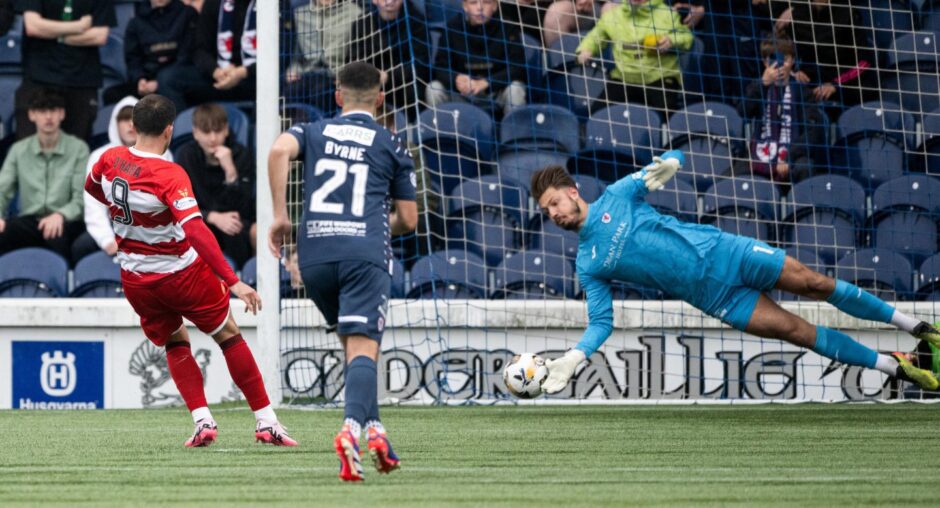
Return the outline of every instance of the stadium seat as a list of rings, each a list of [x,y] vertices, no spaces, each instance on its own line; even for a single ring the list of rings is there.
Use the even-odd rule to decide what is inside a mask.
[[[292,125],[301,123],[314,122],[324,118],[324,113],[311,104],[300,102],[289,102],[284,107],[284,116],[290,119]]]
[[[906,300],[912,298],[912,277],[913,271],[910,262],[903,256],[897,253],[882,249],[863,249],[847,254],[836,263],[835,272],[836,278],[850,282],[872,292],[880,298],[887,301]]]
[[[868,102],[846,110],[838,119],[838,148],[833,151],[837,161],[834,166],[844,168],[870,191],[885,181],[903,174],[905,166],[905,148],[914,146],[915,121],[912,115],[901,111],[897,104],[876,102]]]
[[[449,248],[465,245],[466,249],[483,257],[489,266],[495,266],[501,263],[504,257],[522,247],[524,221],[528,214],[527,209],[528,199],[526,191],[516,183],[508,180],[502,180],[496,176],[486,176],[476,180],[469,180],[456,187],[449,197],[447,206]]]
[[[419,119],[419,137],[426,167],[436,178],[444,192],[448,193],[464,179],[476,178],[481,172],[481,163],[493,160],[496,142],[494,122],[488,113],[473,105],[460,103],[447,103],[421,112]]]
[[[580,43],[580,34],[564,34],[546,50],[547,60],[547,68],[548,102],[568,109],[575,113],[580,119],[585,120],[589,117],[596,101],[605,95],[606,72],[603,63],[596,59],[587,65],[581,65],[576,62],[577,53],[575,50]]]
[[[865,191],[859,183],[847,177],[838,175],[819,175],[802,181],[793,185],[785,207],[782,238],[787,247],[797,247],[815,250],[819,258],[826,264],[833,264],[838,259],[855,249],[857,241],[857,229],[863,225],[866,216],[865,209]]]
[[[4,35],[0,36],[0,75],[9,75],[20,76],[22,73],[22,60],[21,35],[12,31]]]
[[[241,280],[250,286],[257,288],[257,257],[250,257],[245,263],[241,271]]]
[[[528,34],[523,33],[521,39],[524,47],[527,76],[526,75],[528,95],[527,99],[529,103],[533,103],[542,98],[545,89],[544,78],[545,71],[543,65],[544,56],[541,42]]]
[[[940,67],[940,50],[935,46],[940,39],[935,32],[909,32],[895,40],[888,55],[888,67],[891,71],[881,83],[881,100],[900,104],[905,111],[912,113],[917,117],[940,107],[940,78],[936,75]]]
[[[92,126],[92,133],[89,148],[93,150],[109,143],[109,132],[111,116],[114,110],[115,104],[109,104],[98,109],[95,119]]]
[[[679,65],[681,70],[683,90],[684,94],[693,96],[703,94],[705,87],[705,83],[708,78],[704,75],[703,71],[702,62],[705,51],[705,45],[701,38],[694,37],[693,43],[689,50],[681,52],[679,56]],[[685,101],[689,102],[688,96]]]
[[[577,53],[576,48],[581,44],[581,35],[572,33],[565,33],[548,48],[546,50],[547,70],[563,71],[567,66],[576,65],[577,57]]]
[[[872,197],[872,224],[875,229],[873,246],[893,250],[907,255],[916,263],[937,252],[938,240],[937,228],[940,217],[940,180],[926,175],[909,175],[890,180],[878,187]]]
[[[521,150],[534,151],[538,150],[568,154],[575,154],[580,147],[579,126],[577,118],[567,109],[557,106],[545,104],[529,104],[515,109],[503,118],[499,128],[500,153],[510,153]]]
[[[897,33],[908,33],[914,30],[914,16],[909,3],[902,0],[867,0],[867,2],[859,2],[854,6],[860,13],[865,27],[870,27],[873,31],[875,47],[883,50],[891,47]]]
[[[498,174],[502,176],[524,184],[528,184],[533,173],[548,166],[556,165],[565,167],[569,159],[567,154],[550,151],[516,151],[501,154],[498,163]]]
[[[14,108],[15,104],[13,99],[16,90],[20,85],[21,81],[21,77],[17,75],[0,75],[0,96],[9,98],[0,102],[0,119],[3,123],[2,134],[0,138],[5,137],[13,133],[13,119],[15,111]]]
[[[698,222],[698,201],[694,188],[685,181],[673,178],[662,188],[655,192],[651,192],[646,195],[646,202],[661,213],[673,216],[683,221],[694,223]]]
[[[68,264],[64,258],[52,251],[40,248],[26,248],[13,251],[0,256],[0,297],[36,298],[53,297],[62,297],[68,294],[67,288]]]
[[[928,114],[924,115],[922,124],[923,136],[923,140],[920,146],[915,150],[909,152],[909,166],[912,171],[916,171],[927,172],[933,174],[940,174],[940,109],[936,109]]]
[[[586,202],[591,203],[601,196],[606,189],[606,185],[598,179],[587,175],[577,174],[571,176],[576,184],[580,195]]]
[[[724,231],[734,234],[755,238],[767,242],[773,242],[776,237],[776,225],[779,221],[777,210],[780,199],[779,191],[773,182],[759,177],[740,177],[720,180],[705,193],[702,219],[702,223],[712,223]]]
[[[461,250],[450,249],[445,251],[438,251],[417,260],[410,270],[411,286],[407,298],[431,299],[435,298],[470,299],[485,298],[487,274],[484,260],[472,253]]]
[[[786,249],[786,254],[800,262],[809,268],[824,275],[830,275],[830,272],[834,269],[833,265],[827,265],[816,255],[815,250],[810,247],[803,247],[801,248],[791,247]],[[779,290],[773,290],[773,298],[778,301],[793,301],[797,300],[804,301],[813,301],[812,299]]]
[[[73,282],[74,288],[69,296],[74,297],[109,298],[118,298],[123,296],[123,290],[121,282],[120,268],[115,259],[103,252],[99,251],[82,258],[76,265],[73,272]]]
[[[668,129],[671,147],[683,151],[686,155],[686,163],[682,171],[675,176],[685,180],[696,188],[696,192],[701,192],[713,185],[715,176],[727,176],[732,168],[732,157],[742,150],[742,141],[744,137],[744,122],[734,108],[726,104],[711,102],[703,102],[689,106],[673,115],[668,121]]]
[[[940,252],[928,258],[921,264],[918,275],[917,294],[917,299],[931,301],[940,301]]]
[[[240,278],[244,283],[257,289],[258,276],[257,275],[257,257],[251,257],[246,261],[241,270],[240,274]],[[283,264],[279,262],[280,294],[282,298],[288,298],[296,296],[295,292],[291,286],[291,278],[290,274]],[[234,262],[227,258],[227,262],[234,268]]]
[[[577,257],[579,241],[578,233],[561,228],[543,215],[539,214],[532,218],[529,222],[525,247],[527,251],[543,252],[547,255],[564,256],[573,266]]]
[[[114,2],[114,7],[117,23],[116,27],[114,27],[110,32],[123,39],[125,37],[126,29],[131,19],[133,19],[137,14],[137,8],[141,2],[134,0],[118,0]]]
[[[662,119],[656,111],[640,105],[630,104],[617,104],[597,111],[589,118],[585,126],[585,146],[573,161],[570,168],[573,173],[589,175],[607,182],[613,182],[649,163],[661,143],[661,133]]]
[[[405,294],[406,278],[404,266],[400,260],[396,259],[392,259],[392,277],[390,294],[390,298],[403,298]]]
[[[427,21],[431,27],[441,29],[445,27],[448,20],[458,13],[463,12],[462,8],[462,4],[460,0],[424,0],[424,10]],[[309,2],[305,0],[305,4]]]
[[[250,122],[247,115],[244,112],[234,105],[226,103],[219,103],[225,108],[228,119],[230,134],[236,142],[247,147],[250,141],[249,136]],[[181,146],[192,139],[192,115],[196,108],[189,108],[178,114],[174,123],[174,129],[173,136],[170,147],[174,152]]]
[[[573,266],[566,257],[539,251],[521,251],[506,259],[495,271],[495,288],[490,297],[496,299],[560,299],[573,296]]]
[[[122,84],[126,82],[126,65],[124,57],[123,40],[123,34],[117,35],[110,32],[105,45],[99,48],[102,68],[103,89],[113,85]]]

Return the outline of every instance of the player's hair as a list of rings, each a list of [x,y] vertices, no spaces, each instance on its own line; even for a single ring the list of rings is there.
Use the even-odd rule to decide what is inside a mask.
[[[548,166],[536,172],[532,175],[530,184],[532,197],[538,201],[543,193],[550,188],[554,188],[577,187],[576,183],[563,166],[552,165],[554,166]]]
[[[346,100],[362,103],[372,102],[375,99],[374,92],[381,87],[381,72],[373,65],[369,63],[361,61],[356,61],[345,65],[339,72],[337,76],[337,85]]]
[[[64,109],[66,106],[65,98],[57,92],[48,89],[42,88],[33,93],[28,102],[28,110],[45,110]]]
[[[205,132],[219,132],[229,126],[227,113],[224,107],[216,103],[205,103],[196,107],[193,113],[192,120],[192,124],[193,128]]]
[[[168,125],[172,125],[176,116],[176,108],[172,101],[158,94],[149,94],[136,103],[133,109],[132,119],[136,130],[140,134],[146,136],[158,136],[162,134]]]
[[[772,37],[763,40],[760,45],[761,57],[764,58],[771,58],[778,52],[785,57],[788,56],[795,57],[795,48],[793,43],[789,38],[783,37]]]
[[[125,106],[119,110],[115,118],[117,122],[126,121],[133,121],[133,106],[127,105],[129,106]]]

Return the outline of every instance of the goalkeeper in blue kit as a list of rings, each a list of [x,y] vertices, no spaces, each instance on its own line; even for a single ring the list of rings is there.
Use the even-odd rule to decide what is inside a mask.
[[[576,270],[587,300],[589,323],[579,343],[559,359],[546,361],[550,374],[541,387],[546,393],[556,393],[564,389],[579,364],[599,348],[613,331],[612,281],[623,281],[657,289],[689,304],[739,330],[758,336],[783,340],[842,363],[875,369],[928,390],[936,390],[940,384],[932,370],[917,368],[904,353],[880,354],[837,330],[811,324],[776,304],[765,292],[776,289],[827,302],[853,317],[891,324],[936,347],[940,347],[940,332],[934,326],[905,314],[870,293],[850,283],[817,273],[780,250],[760,241],[723,232],[714,226],[686,223],[658,212],[645,201],[645,194],[659,189],[683,166],[684,155],[675,149],[661,155],[645,168],[614,183],[591,205],[582,199],[571,176],[561,167],[548,167],[532,175],[531,192],[543,212],[560,227],[580,233]]]

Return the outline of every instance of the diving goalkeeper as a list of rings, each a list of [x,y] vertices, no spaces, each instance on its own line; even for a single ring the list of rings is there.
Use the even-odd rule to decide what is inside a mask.
[[[576,271],[587,300],[589,324],[579,343],[559,359],[546,361],[550,374],[541,387],[548,393],[557,393],[565,387],[579,365],[605,342],[612,332],[613,316],[611,280],[629,282],[660,290],[695,307],[737,329],[756,336],[783,340],[846,364],[872,368],[932,391],[940,385],[934,372],[916,367],[904,354],[882,355],[837,330],[811,324],[784,309],[764,294],[772,288],[827,302],[856,318],[889,323],[939,348],[940,332],[934,326],[904,314],[865,290],[845,281],[833,279],[812,270],[780,250],[755,239],[729,234],[711,226],[680,222],[674,217],[662,215],[645,202],[644,195],[661,188],[683,165],[684,155],[673,149],[654,159],[653,163],[607,187],[603,195],[590,205],[582,199],[571,176],[561,167],[548,167],[532,175],[531,192],[542,210],[557,226],[580,233]]]

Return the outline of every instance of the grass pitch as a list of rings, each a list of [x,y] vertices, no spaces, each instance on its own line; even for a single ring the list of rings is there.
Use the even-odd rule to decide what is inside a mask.
[[[280,409],[279,416],[302,446],[294,450],[253,444],[253,416],[245,409],[215,408],[220,431],[219,441],[207,449],[186,450],[182,445],[193,425],[185,409],[64,412],[0,411],[0,506],[53,504],[66,505],[164,505],[445,506],[591,506],[723,504],[870,505],[937,505],[940,492],[938,485],[940,405],[802,405],[655,407],[617,406],[590,407],[416,407],[383,409],[383,417],[404,466],[390,476],[377,476],[367,459],[365,484],[342,484],[337,477],[338,468],[331,444],[341,418],[339,410],[304,411]]]

